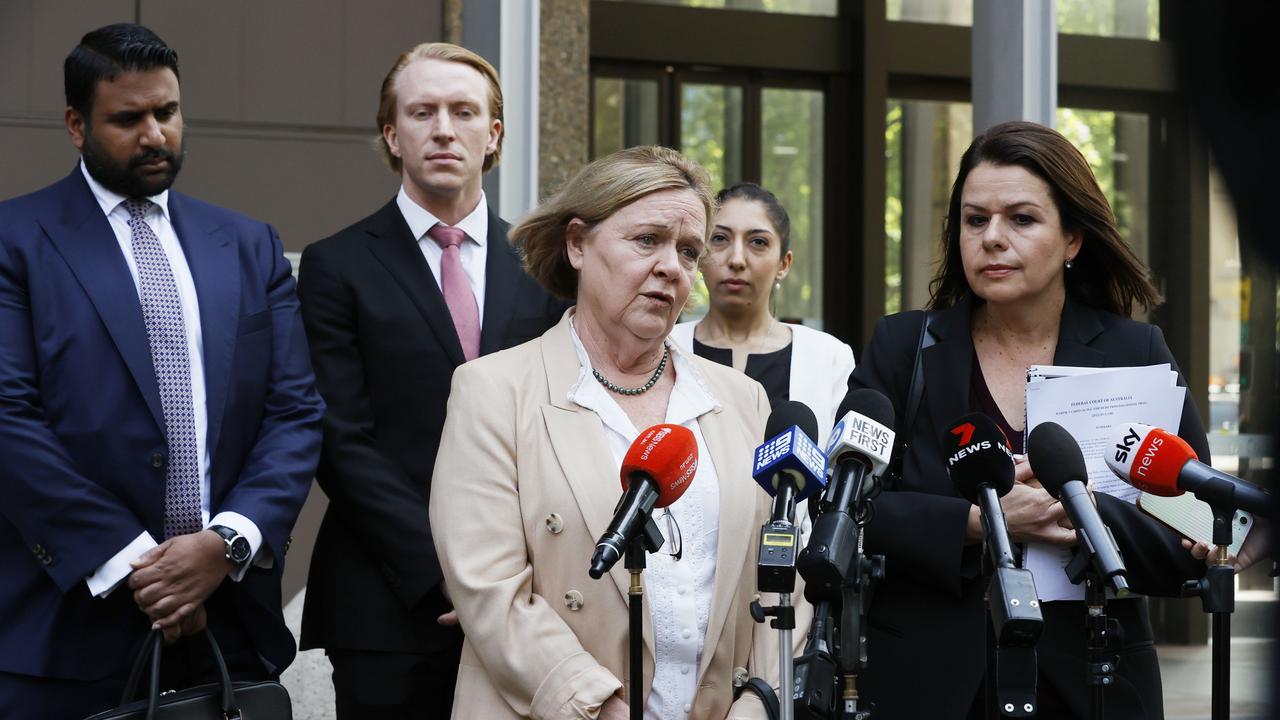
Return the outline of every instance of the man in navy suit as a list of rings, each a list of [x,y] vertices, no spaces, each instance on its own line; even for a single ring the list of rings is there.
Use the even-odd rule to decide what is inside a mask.
[[[483,174],[498,163],[503,135],[502,92],[495,69],[476,53],[448,43],[426,43],[401,54],[384,79],[377,118],[383,157],[402,182],[398,194],[373,214],[306,249],[299,272],[299,292],[319,388],[325,400],[324,447],[316,478],[330,500],[312,555],[303,619],[302,648],[323,647],[332,663],[338,718],[448,717],[463,641],[445,589],[428,518],[428,498],[454,369],[466,361],[534,339],[559,320],[566,306],[550,297],[525,272],[507,237],[508,228],[489,205],[482,188]]]
[[[212,668],[207,642],[198,633],[207,626],[222,647],[234,675],[244,678],[274,677],[292,660],[296,649],[281,616],[280,576],[289,537],[318,460],[323,405],[316,391],[289,265],[273,228],[170,190],[185,155],[176,53],[150,31],[138,25],[112,25],[86,34],[65,61],[66,126],[82,158],[67,178],[32,194],[0,204],[0,619],[0,718],[80,717],[118,702],[127,671],[149,628],[162,630],[169,641],[162,670],[166,688],[208,679]]]

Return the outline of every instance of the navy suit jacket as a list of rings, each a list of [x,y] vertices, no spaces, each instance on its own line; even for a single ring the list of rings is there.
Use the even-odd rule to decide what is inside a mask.
[[[159,392],[136,288],[112,230],[78,167],[66,179],[29,195],[0,203],[0,619],[0,671],[45,677],[93,680],[125,671],[149,624],[124,585],[102,599],[91,597],[84,579],[145,530],[162,541],[166,446]],[[262,549],[275,557],[273,569],[251,568],[241,582],[224,581],[209,600],[236,617],[210,617],[210,627],[235,622],[263,659],[278,671],[290,662],[296,650],[281,615],[280,574],[290,532],[307,494],[319,452],[323,406],[315,388],[291,273],[275,231],[267,225],[170,191],[169,213],[192,273],[199,301],[207,398],[211,515],[230,510],[250,518],[263,533]]]

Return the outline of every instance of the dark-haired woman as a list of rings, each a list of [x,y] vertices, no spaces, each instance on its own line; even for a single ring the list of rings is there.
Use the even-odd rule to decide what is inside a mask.
[[[800,401],[814,411],[819,423],[817,440],[822,448],[835,421],[836,411],[847,390],[848,378],[855,365],[851,347],[833,336],[808,327],[783,323],[775,318],[769,306],[774,288],[787,276],[794,258],[790,247],[790,218],[774,194],[752,183],[742,183],[719,191],[709,245],[700,267],[710,295],[710,312],[701,320],[677,324],[671,338],[701,357],[738,369],[763,385],[773,407],[786,400]]]
[[[878,719],[981,717],[993,699],[984,698],[985,613],[980,562],[982,534],[978,509],[956,495],[945,468],[940,436],[945,426],[968,412],[984,412],[1000,425],[1021,454],[1027,366],[1047,364],[1101,367],[1176,364],[1158,328],[1129,318],[1135,305],[1152,306],[1161,301],[1142,264],[1120,237],[1110,208],[1083,156],[1057,131],[1027,122],[997,125],[974,140],[962,158],[943,233],[943,258],[931,287],[931,345],[920,351],[924,313],[916,310],[881,319],[850,386],[875,388],[893,399],[899,418],[898,437],[909,441],[898,485],[881,495],[867,533],[866,551],[886,555],[886,577],[876,591],[870,611],[869,667],[859,683],[865,697],[876,703]],[[1089,718],[1085,609],[1081,600],[1044,603],[1045,630],[1037,647],[1039,718]],[[1101,518],[1111,529],[1127,562],[1129,584],[1137,594],[1176,596],[1183,581],[1204,572],[1173,535],[1128,503],[1098,492],[1095,498]],[[1114,683],[1105,689],[1106,715],[1125,719],[1163,718],[1160,679],[1144,597],[1108,601],[1107,613],[1121,624],[1114,653],[1120,657]],[[1038,484],[1025,458],[1018,458],[1015,487],[1002,501],[1014,542],[1076,543],[1061,506]],[[1194,405],[1186,400],[1178,432],[1205,459],[1208,443]],[[922,400],[910,427],[903,427],[917,351],[922,359]]]

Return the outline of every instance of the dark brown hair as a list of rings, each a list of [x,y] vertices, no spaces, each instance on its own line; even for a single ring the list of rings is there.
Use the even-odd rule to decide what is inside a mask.
[[[946,309],[970,292],[964,271],[959,247],[962,193],[969,173],[981,163],[1021,167],[1045,181],[1049,186],[1065,232],[1079,232],[1083,242],[1063,280],[1068,294],[1085,305],[1129,317],[1136,303],[1149,310],[1163,301],[1149,277],[1147,268],[1120,236],[1112,209],[1082,154],[1061,133],[1036,123],[1017,121],[999,124],[975,138],[963,155],[952,189],[942,235],[942,257],[930,286],[930,309]]]
[[[723,189],[715,196],[715,203],[717,208],[734,199],[757,202],[764,208],[767,218],[773,226],[773,230],[780,237],[781,256],[785,256],[790,249],[791,227],[789,215],[776,196],[768,190],[754,183],[742,182]]]

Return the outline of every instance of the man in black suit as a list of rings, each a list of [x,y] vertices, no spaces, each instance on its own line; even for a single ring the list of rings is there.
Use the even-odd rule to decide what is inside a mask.
[[[565,308],[527,276],[507,238],[508,227],[486,203],[481,178],[499,159],[503,131],[501,90],[495,70],[481,56],[447,43],[428,43],[401,54],[384,81],[378,115],[384,158],[403,180],[398,196],[372,215],[305,250],[298,289],[319,387],[328,404],[318,481],[330,500],[314,549],[303,619],[302,648],[324,647],[332,663],[338,718],[448,717],[463,638],[445,590],[428,520],[428,498],[453,370],[467,360],[536,338],[557,321]]]

